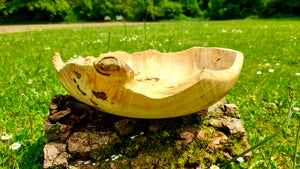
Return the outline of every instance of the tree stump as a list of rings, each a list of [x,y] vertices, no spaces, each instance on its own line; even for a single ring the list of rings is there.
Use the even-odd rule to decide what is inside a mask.
[[[50,113],[45,121],[45,135],[48,142],[44,148],[44,168],[63,168],[78,169],[83,168],[87,169],[100,168],[132,168],[136,169],[143,168],[194,168],[203,169],[215,164],[222,163],[246,150],[249,146],[243,121],[240,118],[237,106],[233,104],[226,104],[225,98],[207,109],[190,115],[175,118],[163,119],[136,119],[117,116],[106,113],[78,101],[69,95],[55,95],[49,106]],[[248,153],[244,158],[248,157],[252,154]]]

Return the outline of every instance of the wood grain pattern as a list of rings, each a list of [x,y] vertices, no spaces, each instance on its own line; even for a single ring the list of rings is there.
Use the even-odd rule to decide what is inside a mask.
[[[120,51],[103,54],[96,58],[90,56],[86,58],[77,58],[64,63],[57,52],[53,59],[53,64],[57,75],[62,84],[71,95],[80,101],[90,105],[98,107],[108,113],[122,116],[138,118],[165,118],[181,116],[193,113],[204,109],[215,103],[225,96],[235,84],[242,68],[243,62],[243,53],[229,49],[194,47],[183,51],[172,53],[164,53],[154,50],[148,50],[131,54]],[[106,99],[97,97],[93,91],[101,93],[105,93]],[[81,86],[79,91],[76,85]],[[78,82],[74,85],[74,79]],[[78,73],[81,75],[79,79]]]

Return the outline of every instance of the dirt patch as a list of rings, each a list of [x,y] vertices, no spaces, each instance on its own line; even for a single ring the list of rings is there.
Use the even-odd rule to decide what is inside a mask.
[[[125,24],[122,22],[103,22],[101,23],[79,23],[61,24],[40,24],[22,25],[4,25],[0,26],[0,34],[7,33],[22,32],[27,31],[31,31],[47,29],[60,28],[81,27],[93,27],[112,26],[120,26]],[[126,25],[139,25],[144,24],[144,22],[126,22]],[[157,24],[158,22],[147,22],[147,24]],[[159,22],[161,24],[163,24],[163,22]]]

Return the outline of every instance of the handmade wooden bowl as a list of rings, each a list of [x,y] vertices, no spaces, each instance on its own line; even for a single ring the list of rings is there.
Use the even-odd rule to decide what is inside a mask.
[[[226,95],[234,85],[237,80],[242,68],[243,60],[243,53],[234,50],[221,48],[212,48],[194,47],[183,51],[172,53],[163,53],[156,50],[148,50],[131,54],[120,51],[103,54],[96,58],[90,56],[86,58],[77,58],[64,63],[58,53],[54,53],[53,64],[58,78],[69,93],[74,97],[80,101],[100,109],[105,112],[126,117],[141,118],[167,118],[181,116],[193,113],[207,108],[218,101]]]

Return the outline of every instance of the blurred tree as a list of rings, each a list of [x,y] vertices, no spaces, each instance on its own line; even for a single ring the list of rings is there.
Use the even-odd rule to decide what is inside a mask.
[[[93,5],[91,1],[92,0],[76,0],[76,2],[73,7],[73,11],[77,14],[80,20],[92,20],[93,18]]]
[[[254,15],[258,14],[258,10],[260,6],[261,2],[261,0],[210,0],[208,4],[208,8],[209,10],[208,14],[208,18],[213,19],[219,20],[222,19],[237,19],[246,18],[247,16]]]
[[[0,11],[0,18],[3,18],[0,21],[8,23],[19,22],[34,22],[38,21],[51,22],[56,22],[63,21],[65,17],[70,9],[70,5],[64,0],[49,0],[45,1],[41,0],[34,0],[30,1],[14,0],[7,1],[5,0],[1,0]]]
[[[59,22],[63,21],[72,22],[76,22],[80,20],[91,21],[102,21],[107,14],[113,19],[117,15],[121,15],[127,20],[141,21],[144,20],[151,21],[165,19],[183,18],[190,17],[205,18],[214,20],[227,19],[242,19],[250,16],[267,17],[300,16],[300,0],[234,0],[113,0],[115,1],[109,0],[0,0],[0,23],[31,22],[31,23],[40,22]]]
[[[107,15],[111,17],[115,16],[115,11],[116,11],[114,6],[116,5],[114,4],[118,2],[118,0],[114,1],[106,0],[92,0],[93,4],[93,20],[104,20],[104,17]]]
[[[184,14],[187,16],[194,17],[198,17],[202,16],[202,12],[200,6],[200,2],[201,4],[200,0],[198,3],[198,0],[180,0],[178,1],[182,6],[183,15]]]
[[[278,0],[264,0],[263,4],[264,10],[263,8],[262,15],[265,17],[272,17],[293,16],[300,16],[300,1],[298,0],[284,0],[286,1]]]
[[[159,5],[161,9],[164,13],[164,18],[167,19],[173,19],[177,17],[183,12],[182,9],[182,4],[180,4],[180,3],[167,0],[166,0],[159,2]]]

